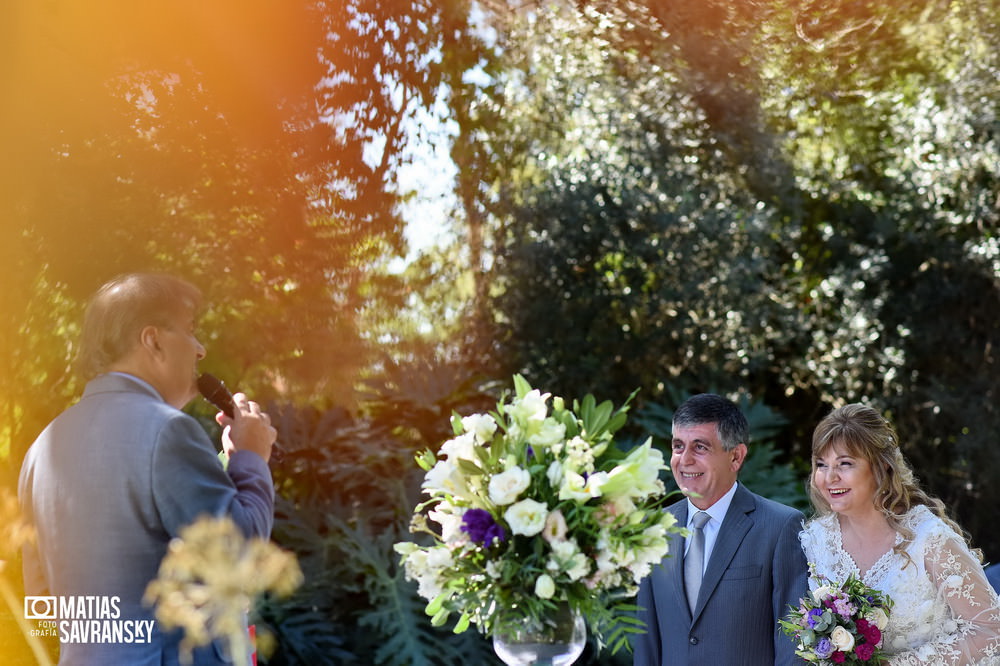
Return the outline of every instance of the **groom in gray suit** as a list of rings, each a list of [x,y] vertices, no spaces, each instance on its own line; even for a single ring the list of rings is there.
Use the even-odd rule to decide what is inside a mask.
[[[202,516],[229,516],[247,537],[269,538],[273,521],[274,489],[267,463],[276,434],[266,413],[242,394],[236,394],[233,418],[218,415],[229,462],[225,470],[200,423],[179,410],[197,395],[196,364],[206,354],[193,329],[200,294],[191,284],[166,275],[132,274],[111,281],[99,290],[88,307],[81,336],[80,364],[90,380],[79,402],[62,413],[44,430],[26,454],[18,483],[22,510],[37,528],[37,545],[24,548],[25,594],[55,597],[55,605],[26,599],[26,610],[49,617],[68,612],[76,622],[60,623],[60,664],[142,666],[178,663],[178,633],[163,631],[142,599],[147,584],[156,577],[169,543],[181,529]],[[213,644],[194,652],[195,664],[228,663]],[[119,634],[92,633],[92,628],[115,624]]]
[[[641,584],[637,602],[647,632],[634,640],[634,666],[755,666],[803,663],[794,653],[795,643],[780,631],[778,622],[807,590],[807,565],[798,538],[803,516],[799,511],[753,494],[737,482],[737,476],[747,454],[748,422],[735,403],[715,394],[699,394],[679,406],[673,417],[671,471],[686,498],[668,508],[692,534],[687,538],[672,536],[669,554]]]

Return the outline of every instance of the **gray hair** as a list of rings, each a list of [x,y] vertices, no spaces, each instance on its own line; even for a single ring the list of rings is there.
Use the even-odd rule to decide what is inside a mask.
[[[133,273],[116,277],[102,286],[91,299],[86,310],[77,357],[77,366],[84,378],[88,379],[107,371],[109,367],[129,353],[138,342],[139,333],[145,326],[168,326],[180,308],[197,308],[201,302],[201,293],[196,287],[181,279],[165,274]]]
[[[680,405],[674,413],[672,424],[674,428],[715,423],[723,450],[731,451],[741,444],[749,444],[749,425],[747,419],[735,403],[719,395],[708,393],[694,395]]]

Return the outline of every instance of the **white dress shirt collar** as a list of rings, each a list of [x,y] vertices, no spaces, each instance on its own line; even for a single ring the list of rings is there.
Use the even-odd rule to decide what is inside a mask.
[[[707,509],[703,510],[698,508],[692,503],[690,499],[687,500],[687,526],[690,530],[692,526],[692,519],[695,513],[699,511],[704,511],[709,514],[711,521],[705,526],[717,529],[721,524],[730,506],[738,485],[738,481],[716,502]]]
[[[739,483],[734,483],[730,490],[715,503],[706,510],[698,509],[688,498],[687,503],[688,513],[686,527],[693,532],[692,518],[697,511],[704,511],[709,514],[710,520],[704,525],[703,530],[705,539],[704,546],[704,561],[703,570],[707,569],[713,549],[720,531],[722,523],[729,509]],[[690,537],[685,540],[685,553],[690,545]]]

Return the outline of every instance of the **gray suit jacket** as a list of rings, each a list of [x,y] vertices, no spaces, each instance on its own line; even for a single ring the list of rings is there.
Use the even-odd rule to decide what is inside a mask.
[[[740,484],[736,491],[709,558],[693,617],[688,607],[683,582],[684,539],[676,534],[671,537],[669,554],[641,584],[637,602],[640,607],[639,617],[646,623],[646,632],[634,641],[634,665],[639,666],[759,666],[766,664],[798,664],[803,662],[794,654],[795,643],[780,631],[778,623],[808,590],[806,561],[798,537],[804,517],[799,511],[753,494]],[[681,526],[687,524],[687,501],[681,501],[669,507]]]
[[[230,516],[247,536],[268,538],[273,522],[274,490],[268,464],[254,452],[236,452],[224,470],[205,431],[194,419],[164,402],[151,386],[127,374],[103,374],[89,383],[81,400],[54,420],[35,441],[23,461],[18,490],[23,510],[37,529],[37,546],[24,549],[25,594],[76,598],[90,596],[119,599],[116,620],[153,621],[153,611],[141,602],[147,584],[155,577],[169,542],[181,529],[203,515]],[[150,636],[141,635],[142,642],[83,643],[77,635],[61,643],[60,664],[156,665],[177,663],[177,632],[166,633],[154,621]],[[195,653],[195,664],[224,663],[214,645]],[[82,617],[93,620],[101,611],[89,610]]]

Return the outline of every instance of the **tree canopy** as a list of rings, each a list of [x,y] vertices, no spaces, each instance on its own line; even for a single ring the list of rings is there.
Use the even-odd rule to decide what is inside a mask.
[[[0,447],[21,450],[80,387],[69,366],[84,300],[103,282],[121,271],[152,270],[175,272],[199,285],[207,296],[202,335],[210,354],[205,364],[235,385],[254,388],[258,395],[296,394],[301,400],[351,403],[358,377],[380,352],[368,337],[368,324],[403,299],[398,278],[379,269],[387,259],[405,252],[395,173],[402,159],[407,118],[432,103],[440,87],[477,56],[445,46],[464,37],[467,17],[461,3],[317,2],[176,2],[134,3],[102,0],[95,2],[11,3],[5,6],[2,74],[9,101],[0,120],[7,155],[2,176],[3,323],[0,343],[3,425]]]
[[[470,107],[466,135],[476,134],[478,146],[458,144],[457,151],[479,167],[464,169],[467,190],[478,194],[468,218],[486,219],[490,300],[501,362],[560,393],[592,392],[619,399],[638,386],[644,399],[658,401],[670,387],[752,393],[790,418],[785,453],[807,458],[810,429],[831,406],[854,400],[872,403],[894,421],[919,475],[955,509],[980,542],[1000,551],[982,507],[996,505],[992,435],[1000,425],[995,382],[1000,274],[997,252],[1000,76],[996,3],[775,2],[763,3],[559,2],[516,12],[500,11],[498,73]]]

